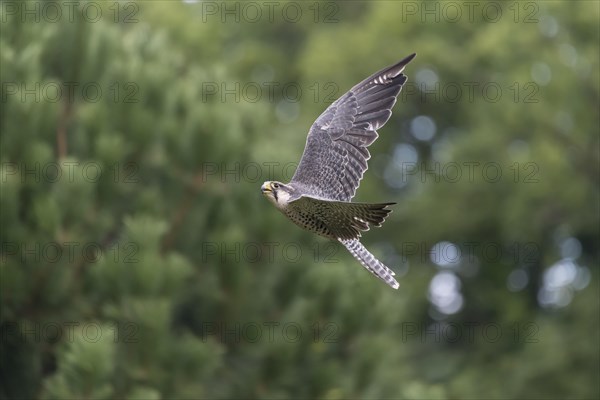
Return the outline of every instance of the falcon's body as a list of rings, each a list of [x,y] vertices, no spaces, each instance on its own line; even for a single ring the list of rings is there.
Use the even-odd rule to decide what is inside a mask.
[[[340,242],[372,273],[394,288],[398,288],[399,284],[393,277],[394,273],[373,256],[359,241],[362,231],[368,230],[370,225],[380,226],[391,211],[386,207],[395,203],[370,204],[362,203],[351,203],[367,165],[370,154],[367,147],[379,137],[376,130],[384,125],[391,116],[391,110],[401,89],[407,78],[402,73],[405,66],[414,58],[414,53],[398,63],[382,70],[361,82],[333,103],[315,122],[310,130],[302,159],[290,183],[265,182],[260,190],[287,217],[304,229]]]

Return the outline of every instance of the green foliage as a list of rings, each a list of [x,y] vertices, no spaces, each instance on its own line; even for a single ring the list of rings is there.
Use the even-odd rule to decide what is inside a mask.
[[[0,217],[1,329],[0,397],[9,398],[167,399],[172,398],[438,398],[599,398],[598,381],[599,147],[598,4],[593,2],[501,2],[502,18],[491,20],[478,9],[471,21],[465,8],[458,22],[442,12],[449,2],[278,2],[271,21],[266,2],[257,21],[242,2],[81,2],[55,22],[42,1],[1,3]],[[406,68],[409,81],[372,151],[373,158],[356,200],[399,202],[384,227],[364,234],[364,243],[398,272],[401,288],[394,292],[368,274],[341,248],[296,228],[260,197],[259,186],[265,179],[289,180],[305,141],[308,127],[330,102],[365,76],[415,51],[419,56]],[[436,307],[429,288],[439,276],[458,279],[463,306],[446,314]],[[554,302],[543,300],[550,273],[560,262],[573,263],[579,281],[556,290]],[[442,266],[431,249],[439,242],[453,243],[463,256],[458,266]],[[416,116],[428,116],[435,122],[435,136],[419,141],[411,124]],[[409,145],[416,161],[407,174],[399,145]],[[513,272],[522,271],[529,279],[521,288],[508,290]],[[303,10],[297,23],[282,17],[284,7]],[[497,100],[481,88],[490,82],[502,89]],[[103,17],[91,22],[85,7],[98,9]],[[502,171],[498,179],[482,167],[491,163]],[[461,178],[451,179],[450,165],[462,166]],[[433,72],[438,88],[422,88]],[[282,89],[287,85],[302,90],[298,98]],[[439,19],[420,11],[437,8]],[[458,86],[463,90],[457,99],[449,89]],[[476,165],[472,179],[465,165]],[[39,14],[23,15],[24,6]],[[223,7],[231,7],[233,14],[222,15]],[[468,85],[478,84],[470,99]]]

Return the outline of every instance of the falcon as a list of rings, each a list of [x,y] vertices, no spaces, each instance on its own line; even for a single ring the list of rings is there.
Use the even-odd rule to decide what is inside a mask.
[[[368,166],[367,161],[371,158],[368,148],[378,137],[377,130],[385,125],[392,114],[391,110],[407,78],[403,73],[404,68],[417,54],[413,53],[397,63],[381,70],[356,85],[333,103],[319,116],[310,129],[302,157],[293,177],[287,184],[276,181],[266,181],[260,190],[276,208],[301,228],[339,242],[370,272],[396,290],[400,285],[394,277],[395,273],[369,252],[360,242],[361,232],[369,230],[371,225],[380,227],[391,210],[387,207],[396,203],[359,203],[351,201]]]

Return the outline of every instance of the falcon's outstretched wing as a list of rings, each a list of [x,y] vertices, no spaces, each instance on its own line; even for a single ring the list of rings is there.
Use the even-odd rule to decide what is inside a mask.
[[[371,157],[367,147],[378,138],[376,130],[384,125],[392,114],[391,110],[401,89],[407,78],[402,72],[407,64],[417,55],[412,54],[401,61],[374,74],[357,85],[329,106],[319,117],[311,127],[300,163],[290,183],[301,186],[312,195],[331,200],[348,201],[354,196],[364,172],[368,168],[367,161]]]

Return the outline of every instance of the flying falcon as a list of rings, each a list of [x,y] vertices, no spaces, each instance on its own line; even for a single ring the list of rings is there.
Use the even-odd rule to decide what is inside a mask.
[[[380,227],[391,210],[386,207],[396,203],[384,203],[374,204],[349,202],[354,196],[366,169],[370,155],[368,148],[378,137],[377,130],[387,122],[392,114],[391,110],[407,77],[402,73],[405,67],[417,54],[412,54],[403,60],[372,75],[355,86],[329,106],[316,120],[309,131],[303,155],[293,177],[288,184],[275,181],[266,181],[261,188],[262,193],[285,215],[296,224],[309,231],[340,242],[369,271],[395,289],[400,286],[394,277],[395,273],[372,255],[360,242],[361,232],[369,230],[370,225]]]

